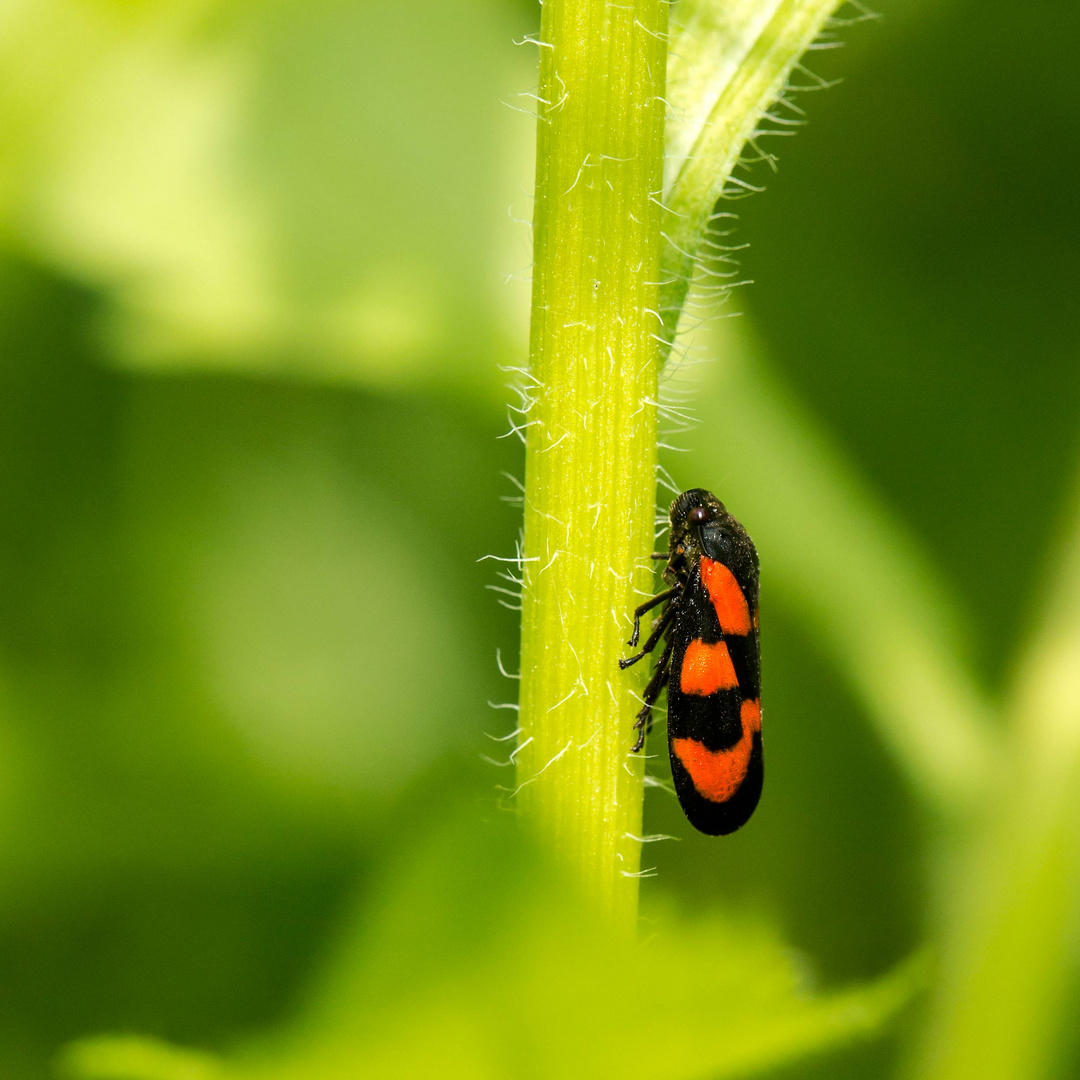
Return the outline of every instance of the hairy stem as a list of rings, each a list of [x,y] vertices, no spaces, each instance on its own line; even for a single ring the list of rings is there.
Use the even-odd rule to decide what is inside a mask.
[[[630,751],[646,664],[621,674],[616,661],[627,652],[628,613],[650,589],[655,496],[658,301],[667,0],[629,0],[620,6],[600,0],[546,0],[541,29],[530,404],[527,414],[522,663],[517,797],[525,814],[616,922],[632,927],[636,918],[644,762]]]

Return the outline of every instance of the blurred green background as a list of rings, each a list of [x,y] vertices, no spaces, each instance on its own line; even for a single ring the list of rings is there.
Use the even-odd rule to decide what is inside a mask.
[[[531,172],[530,88],[538,12],[531,0],[435,0],[399,5],[346,0],[9,0],[0,16],[0,1077],[45,1078],[68,1041],[103,1032],[135,1032],[222,1053],[286,1024],[340,954],[342,934],[363,935],[365,903],[457,807],[499,817],[506,774],[480,758],[506,754],[483,736],[511,730],[496,653],[515,671],[516,615],[499,605],[490,555],[514,551],[522,447],[505,433],[505,366],[524,362]],[[737,204],[745,285],[728,301],[773,385],[923,554],[961,626],[969,661],[990,698],[1002,694],[1034,621],[1076,473],[1080,402],[1080,91],[1075,76],[1080,7],[1062,2],[879,0],[882,19],[847,30],[844,50],[812,54],[807,66],[844,84],[800,99],[810,124],[779,147],[780,173],[754,172],[768,192]],[[748,828],[722,843],[693,834],[668,795],[648,793],[646,829],[682,840],[652,846],[644,909],[761,920],[774,927],[810,984],[826,990],[881,976],[930,933],[932,825],[812,621],[770,584],[765,559],[763,618],[769,780],[761,808]],[[880,1037],[785,1067],[784,1077],[882,1077],[900,1060],[909,1013]],[[707,439],[665,462],[681,487],[707,483],[726,499],[721,408],[706,387],[694,403]],[[1055,1075],[1080,1075],[1080,1040],[1059,1050]]]

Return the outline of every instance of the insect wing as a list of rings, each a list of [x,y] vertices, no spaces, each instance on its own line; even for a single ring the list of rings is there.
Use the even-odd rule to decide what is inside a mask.
[[[723,563],[703,556],[690,572],[672,633],[672,652],[668,691],[668,731],[670,760],[676,792],[686,816],[698,831],[711,835],[724,835],[736,831],[749,819],[759,800],[763,779],[760,698],[760,661],[756,609],[757,597],[756,580],[741,583]]]

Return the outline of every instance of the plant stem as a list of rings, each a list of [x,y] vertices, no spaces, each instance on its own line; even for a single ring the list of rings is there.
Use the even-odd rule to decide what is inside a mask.
[[[622,674],[616,661],[627,653],[628,613],[650,590],[655,497],[658,300],[667,0],[630,0],[618,6],[602,0],[546,0],[541,30],[530,390],[533,400],[527,415],[520,736],[516,755],[520,805],[537,832],[553,847],[615,922],[631,928],[636,920],[644,762],[630,752],[646,663]]]

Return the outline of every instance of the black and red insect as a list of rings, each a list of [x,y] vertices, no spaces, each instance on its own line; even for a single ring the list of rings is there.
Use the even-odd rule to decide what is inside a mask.
[[[619,662],[623,670],[640,660],[664,638],[665,647],[644,693],[644,704],[634,724],[639,733],[633,751],[640,751],[652,722],[652,708],[666,684],[668,693],[668,745],[675,789],[684,813],[695,828],[708,835],[727,835],[745,824],[758,804],[763,782],[760,693],[760,653],[758,627],[759,564],[756,550],[747,532],[714,495],[702,488],[681,493],[671,505],[669,551],[652,557],[667,560],[663,578],[671,587],[636,608],[630,646],[638,645],[641,616],[658,605],[665,605],[640,653]]]

